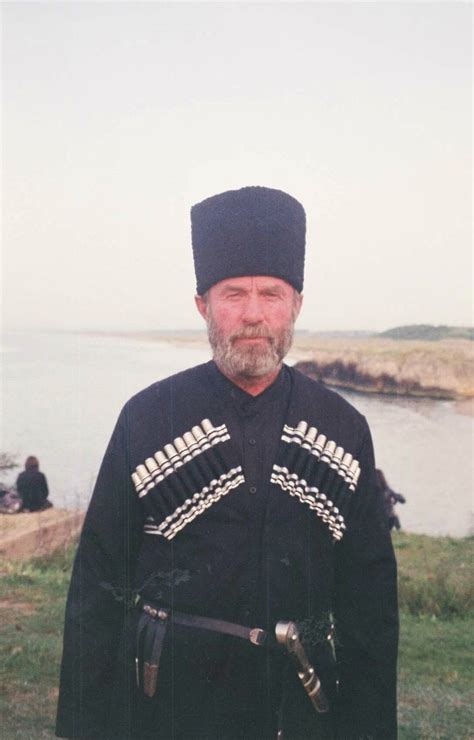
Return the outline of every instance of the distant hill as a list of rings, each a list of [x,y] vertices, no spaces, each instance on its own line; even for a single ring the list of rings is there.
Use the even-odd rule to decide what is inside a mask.
[[[295,331],[295,337],[302,337],[319,339],[322,338],[335,339],[342,338],[340,339],[351,338],[360,338],[362,339],[371,337],[374,335],[374,331],[362,330],[317,330],[315,331],[306,329],[296,328]]]
[[[463,339],[474,340],[474,329],[470,327],[455,327],[443,325],[436,326],[432,325],[416,324],[418,325],[409,325],[397,327],[385,331],[378,334],[379,337],[385,338],[409,340],[424,340],[431,341],[445,339]]]

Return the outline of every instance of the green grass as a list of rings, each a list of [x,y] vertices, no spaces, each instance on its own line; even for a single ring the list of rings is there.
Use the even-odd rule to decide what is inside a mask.
[[[26,563],[1,563],[0,598],[0,729],[0,737],[4,740],[37,740],[54,737],[54,721],[57,693],[59,664],[62,646],[62,632],[65,598],[69,581],[73,548],[47,558]]]
[[[399,601],[401,609],[413,615],[425,615],[443,618],[462,617],[474,610],[474,580],[472,575],[474,560],[474,538],[456,539],[445,537],[436,538],[420,535],[396,533],[393,538],[399,572]]]
[[[471,572],[474,543],[472,539],[458,540],[410,535],[398,533],[394,538],[400,573],[401,631],[399,674],[399,710],[400,740],[436,740],[474,738],[472,675],[472,635],[474,631]],[[73,554],[72,548],[47,558],[25,563],[1,563],[0,598],[0,710],[0,740],[40,740],[53,738],[64,607]]]
[[[474,738],[474,702],[473,679],[474,591],[473,567],[474,557],[474,539],[433,538],[428,536],[397,533],[393,537],[399,572],[399,599],[401,611],[401,625],[399,671],[399,719],[401,740],[425,740]]]
[[[399,740],[436,740],[474,738],[474,718],[472,708],[474,704],[474,695],[472,677],[472,636],[474,632],[474,616],[440,621],[435,617],[417,617],[402,612],[401,619],[399,670]]]

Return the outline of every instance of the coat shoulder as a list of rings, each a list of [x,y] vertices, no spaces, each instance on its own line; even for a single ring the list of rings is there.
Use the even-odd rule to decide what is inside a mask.
[[[127,402],[125,406],[135,407],[147,404],[154,399],[167,396],[172,392],[180,392],[182,388],[202,384],[205,375],[207,363],[189,368],[159,380],[155,382],[133,395]]]
[[[184,370],[157,381],[136,393],[126,402],[122,410],[122,415],[145,418],[158,407],[163,408],[163,402],[173,405],[173,399],[181,399],[185,396],[189,397],[203,391],[208,384],[207,363],[205,363]]]
[[[318,414],[330,420],[337,420],[339,424],[346,425],[354,430],[359,434],[363,436],[368,430],[368,425],[365,416],[361,413],[350,403],[334,390],[328,388],[318,381],[314,380],[295,368],[291,368],[294,378],[295,386],[299,398],[306,404],[308,408],[317,408]]]

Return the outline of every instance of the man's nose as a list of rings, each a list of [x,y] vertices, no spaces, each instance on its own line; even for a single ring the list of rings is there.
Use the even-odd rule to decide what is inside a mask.
[[[246,324],[256,324],[261,323],[264,319],[263,305],[259,296],[257,295],[249,295],[244,305],[242,319]]]

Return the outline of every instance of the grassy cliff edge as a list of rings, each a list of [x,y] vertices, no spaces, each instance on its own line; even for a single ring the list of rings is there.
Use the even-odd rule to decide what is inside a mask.
[[[365,392],[407,396],[416,396],[447,399],[474,398],[473,343],[464,339],[441,340],[437,342],[370,338],[325,338],[304,335],[295,339],[292,355],[297,361],[296,367],[311,376],[331,386]]]
[[[401,637],[399,671],[400,740],[471,738],[473,704],[470,653],[473,627],[473,587],[470,569],[474,553],[474,538],[459,540],[398,533],[393,537],[399,568],[401,619]],[[24,562],[0,561],[0,605],[1,613],[0,652],[0,670],[2,726],[2,740],[37,740],[53,738],[64,607],[74,549],[70,547],[47,557]]]

